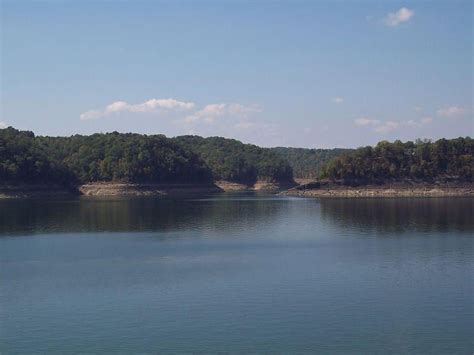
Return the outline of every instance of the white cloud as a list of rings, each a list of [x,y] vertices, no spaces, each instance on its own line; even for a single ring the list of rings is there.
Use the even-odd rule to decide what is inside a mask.
[[[413,127],[420,127],[421,125],[421,123],[419,122],[417,122],[413,120],[409,120],[407,121],[402,121],[400,124],[403,126],[415,128]]]
[[[102,111],[96,110],[92,110],[85,112],[80,115],[80,120],[92,120],[100,118],[104,116],[104,114]]]
[[[388,133],[392,131],[397,129],[400,125],[398,122],[392,121],[387,121],[382,124],[378,126],[375,128],[375,132],[382,133]]]
[[[378,120],[371,119],[364,117],[356,119],[354,121],[357,126],[367,126],[372,125],[370,126],[377,125],[381,122]]]
[[[132,106],[133,105],[129,105],[127,102],[123,101],[118,101],[106,106],[105,112],[110,113],[119,112],[129,110]]]
[[[382,121],[363,117],[358,119],[354,120],[355,125],[359,126],[372,127],[375,132],[385,134],[397,130],[401,128],[418,128],[424,125],[432,123],[433,119],[430,117],[425,117],[418,121],[413,120],[401,121]]]
[[[126,112],[138,112],[142,113],[149,112],[154,112],[160,110],[188,110],[194,108],[194,103],[179,101],[171,98],[169,99],[151,99],[142,103],[134,104],[130,104],[124,101],[117,101],[108,105],[102,110],[92,110],[85,112],[80,115],[80,120],[90,120],[105,117],[115,113]]]
[[[175,110],[188,110],[194,108],[194,103],[190,102],[184,102],[178,101],[174,99],[152,99],[143,103],[135,105],[130,105],[130,112],[148,112],[153,111],[160,108],[162,109]]]
[[[384,21],[387,26],[394,27],[399,25],[404,22],[408,21],[414,16],[415,12],[405,7],[402,7],[397,11],[393,13],[389,13],[385,18]]]
[[[457,116],[461,116],[465,114],[467,111],[466,109],[456,106],[449,106],[451,107],[441,108],[437,111],[437,113],[438,115],[444,117],[452,118]]]
[[[203,121],[209,124],[213,123],[217,120],[222,117],[229,117],[246,118],[250,113],[254,113],[261,112],[262,108],[258,106],[247,106],[235,103],[220,103],[216,104],[212,104],[206,105],[203,109],[196,112],[188,116],[183,120],[187,123],[191,123],[199,121]]]
[[[340,104],[344,102],[344,99],[341,97],[334,97],[333,99],[332,97],[332,102],[338,104]]]
[[[8,127],[8,126],[4,121],[0,121],[0,129],[4,129]]]
[[[224,115],[228,112],[227,108],[227,104],[222,103],[220,104],[212,104],[206,105],[203,109],[196,112],[192,115],[187,116],[185,120],[187,122],[194,122],[202,119],[203,120],[209,123],[213,123],[217,118]]]

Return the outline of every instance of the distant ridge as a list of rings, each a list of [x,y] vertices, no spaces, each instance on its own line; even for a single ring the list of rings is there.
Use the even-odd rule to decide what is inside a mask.
[[[182,136],[171,138],[161,135],[122,134],[117,132],[85,136],[80,134],[69,137],[38,137],[29,131],[21,131],[11,127],[0,130],[0,184],[54,184],[68,187],[100,182],[140,184],[213,184],[218,181],[223,186],[276,186],[291,185],[295,178],[340,180],[351,181],[359,184],[368,184],[410,180],[418,182],[453,181],[472,182],[474,174],[474,144],[472,138],[441,139],[436,141],[392,142],[382,141],[375,146],[356,149],[263,148],[236,140],[217,137]]]

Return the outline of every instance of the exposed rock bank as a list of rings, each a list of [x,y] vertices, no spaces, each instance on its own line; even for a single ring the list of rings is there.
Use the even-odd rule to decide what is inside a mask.
[[[283,193],[291,196],[314,197],[343,197],[347,198],[370,197],[438,197],[461,196],[469,196],[474,197],[474,184],[467,183],[451,184],[438,184],[416,183],[411,184],[403,183],[376,185],[348,186],[339,183],[323,182],[314,182],[293,188]]]
[[[178,184],[140,184],[118,183],[89,183],[79,187],[79,190],[82,195],[91,196],[157,196],[173,194],[190,193],[209,193],[223,191],[215,185]]]
[[[294,186],[294,183],[284,182],[276,182],[262,181],[260,180],[254,183],[250,183],[248,184],[232,182],[228,181],[220,180],[221,181],[216,181],[216,185],[224,191],[272,191],[276,192],[278,191],[285,190]]]
[[[31,185],[26,184],[16,185],[0,185],[0,199],[15,198],[34,198],[57,197],[68,197],[80,195],[91,196],[155,196],[170,195],[219,192],[222,191],[218,186],[208,184],[204,185],[194,184],[143,184],[113,183],[100,182],[96,183],[91,183],[69,188],[69,189],[59,185],[37,185],[39,184]]]

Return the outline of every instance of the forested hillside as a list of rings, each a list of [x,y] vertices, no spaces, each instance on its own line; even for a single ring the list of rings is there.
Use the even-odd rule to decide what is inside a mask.
[[[205,163],[194,153],[189,151],[162,135],[147,136],[145,135],[112,133],[87,136],[76,135],[71,137],[35,137],[32,132],[20,131],[10,128],[0,130],[0,181],[7,182],[61,183],[68,184],[102,181],[145,182],[152,183],[177,182],[203,183],[212,181],[212,173]]]
[[[0,182],[50,183],[55,182],[70,184],[105,181],[114,181],[144,183],[163,183],[167,182],[192,183],[209,183],[215,180],[226,180],[251,184],[258,180],[273,181],[292,181],[292,169],[283,158],[268,150],[234,140],[215,137],[206,139],[194,136],[184,136],[171,139],[161,135],[123,134],[119,133],[95,134],[88,136],[77,135],[69,137],[35,137],[32,132],[21,131],[11,128],[0,129]]]
[[[185,183],[210,182],[212,175],[205,163],[194,153],[185,149],[162,135],[156,135],[122,134],[116,132],[104,134],[94,134],[90,136],[76,135],[68,138],[56,137],[37,137],[38,143],[49,155],[55,161],[62,162],[77,178],[80,182],[101,181],[119,181],[145,183],[181,182]]]
[[[244,144],[237,140],[218,137],[205,138],[197,136],[181,136],[173,139],[175,141],[191,150],[195,151],[208,165],[212,169],[214,180],[226,180],[245,183],[252,183],[258,180],[275,181],[292,181],[293,177],[292,169],[287,160],[282,157],[270,149],[264,148],[249,144]]]
[[[339,148],[329,149],[312,149],[302,148],[280,147],[271,148],[272,151],[278,154],[290,164],[295,178],[318,178],[320,174],[320,170],[323,165],[330,160],[345,153],[352,151],[354,149],[343,149]]]
[[[38,142],[33,133],[28,131],[20,131],[10,128],[0,129],[0,182],[48,183],[52,183],[67,184],[74,181],[75,179],[65,166],[55,159],[51,159],[49,155]]]
[[[392,143],[385,141],[381,141],[374,147],[367,146],[333,159],[322,168],[321,177],[333,179],[356,180],[363,182],[381,182],[391,180],[418,180],[430,182],[438,180],[445,181],[454,180],[472,182],[474,174],[474,140],[467,137],[448,140],[440,139],[435,142],[425,141],[408,142],[404,143],[398,140]]]
[[[197,136],[185,136],[170,138],[160,135],[123,134],[119,133],[95,134],[88,136],[77,135],[69,137],[36,137],[30,131],[21,131],[11,128],[0,129],[0,182],[35,183],[57,183],[68,185],[105,181],[147,183],[209,183],[219,180],[251,184],[257,181],[280,182],[290,182],[294,177],[313,178],[318,177],[339,180],[358,181],[364,183],[411,180],[431,182],[438,180],[447,181],[451,180],[472,182],[474,174],[474,143],[471,138],[441,139],[435,142],[426,141],[406,142],[396,141],[392,143],[383,141],[376,145],[350,150],[340,149],[324,150],[293,148],[264,148],[230,139],[218,137],[204,138]]]

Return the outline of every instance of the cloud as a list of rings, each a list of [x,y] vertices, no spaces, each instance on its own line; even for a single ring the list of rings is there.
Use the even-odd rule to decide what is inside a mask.
[[[372,125],[370,126],[377,125],[381,122],[378,120],[370,119],[365,117],[361,117],[363,118],[355,119],[354,121],[357,126],[367,126]]]
[[[334,97],[333,99],[332,97],[332,102],[338,104],[340,104],[344,102],[344,99],[341,97]]]
[[[261,143],[267,146],[271,141],[273,145],[281,144],[284,135],[280,134],[281,128],[278,124],[264,119],[260,114],[264,111],[262,107],[258,105],[246,105],[238,103],[227,103],[214,103],[208,104],[198,109],[194,110],[183,117],[173,120],[173,123],[179,131],[189,132],[206,137],[215,136],[220,136],[230,138],[239,139],[245,142]]]
[[[188,116],[183,120],[187,123],[191,123],[199,121],[203,121],[209,124],[216,122],[220,118],[225,117],[229,117],[246,118],[250,113],[254,113],[263,111],[261,107],[253,105],[254,106],[247,106],[235,103],[220,103],[216,104],[212,104],[206,105],[203,109],[196,112]]]
[[[190,102],[186,102],[178,101],[174,99],[152,99],[143,103],[135,105],[130,105],[130,112],[148,112],[153,111],[157,109],[178,110],[188,110],[194,108],[194,103]]]
[[[392,131],[397,129],[400,125],[398,122],[392,121],[387,121],[382,124],[378,126],[375,128],[375,132],[382,133],[388,133]]]
[[[428,124],[432,123],[433,119],[430,117],[425,117],[418,121],[413,120],[401,121],[385,121],[383,122],[379,120],[366,118],[365,117],[354,120],[355,125],[360,126],[372,127],[375,132],[385,134],[397,130],[401,128],[418,128]]]
[[[437,111],[437,113],[439,116],[451,118],[464,115],[467,111],[466,109],[456,106],[449,106],[451,107],[441,108]]]
[[[391,13],[390,13],[385,17],[384,22],[387,26],[394,27],[398,26],[399,25],[404,22],[408,21],[414,16],[415,12],[405,7],[401,7],[397,12]]]
[[[102,118],[116,113],[125,112],[139,113],[154,112],[161,110],[189,110],[193,108],[195,104],[191,102],[183,102],[170,98],[168,99],[151,99],[142,103],[134,104],[130,104],[124,101],[117,101],[108,105],[102,110],[92,110],[85,112],[80,115],[80,120],[90,120]]]
[[[8,127],[8,126],[4,121],[0,121],[0,129],[4,129]]]

